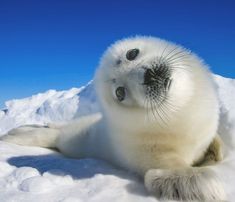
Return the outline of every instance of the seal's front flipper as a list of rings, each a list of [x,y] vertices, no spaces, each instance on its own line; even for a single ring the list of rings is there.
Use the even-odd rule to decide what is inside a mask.
[[[214,172],[214,171],[207,167],[188,167],[190,168],[166,169],[152,169],[148,171],[145,175],[145,185],[148,191],[154,195],[158,198],[164,200],[190,201],[226,201],[226,195],[224,191],[223,187],[220,181]]]
[[[206,152],[202,160],[197,163],[196,166],[205,166],[212,165],[218,162],[223,160],[224,153],[223,148],[223,142],[218,134],[216,136],[211,143]]]

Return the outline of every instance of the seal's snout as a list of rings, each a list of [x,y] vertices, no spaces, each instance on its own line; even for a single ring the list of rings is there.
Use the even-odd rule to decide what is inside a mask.
[[[163,88],[166,84],[167,81],[167,84],[170,77],[171,77],[170,68],[163,64],[159,64],[161,65],[155,65],[151,68],[146,68],[146,70],[144,74],[144,85],[151,86],[163,86]]]
[[[154,73],[152,69],[147,69],[144,74],[144,84],[147,85],[153,85],[155,81],[155,78]]]

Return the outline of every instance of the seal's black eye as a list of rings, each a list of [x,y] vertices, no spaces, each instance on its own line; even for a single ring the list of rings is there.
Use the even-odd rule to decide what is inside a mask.
[[[125,88],[123,87],[118,87],[115,92],[116,94],[116,96],[119,102],[120,100],[120,102],[123,101],[125,99],[126,91],[125,93]]]
[[[138,55],[139,53],[139,49],[132,49],[128,51],[127,50],[126,56],[127,60],[131,61],[135,59]]]

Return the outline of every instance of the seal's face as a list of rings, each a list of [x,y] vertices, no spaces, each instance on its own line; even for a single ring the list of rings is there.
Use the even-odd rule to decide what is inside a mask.
[[[138,87],[139,89],[143,88],[144,93],[143,97],[145,97],[145,101],[152,101],[159,105],[167,98],[167,95],[171,85],[172,80],[171,77],[171,69],[169,64],[161,58],[157,57],[152,59],[152,61],[148,62],[141,62],[141,59],[137,58],[140,53],[140,48],[135,48],[126,51],[125,58],[130,65],[136,65],[135,60],[139,60],[139,64],[134,69],[130,67],[130,71],[126,73],[130,76],[129,83],[131,78],[138,82],[136,83],[143,86]],[[128,85],[123,83],[124,84],[120,83],[120,86],[115,87],[114,91],[114,97],[120,102],[124,104],[126,103],[125,100],[128,99],[128,94],[131,95],[129,92]],[[119,65],[118,69],[124,69],[121,64],[122,63],[121,59],[117,59],[117,64]],[[141,106],[143,99],[139,98],[136,98],[136,104],[139,104]],[[117,78],[113,78],[111,82],[115,83],[117,82]],[[132,95],[132,98],[135,99],[136,95]],[[148,107],[147,105],[142,107]],[[136,79],[133,78],[136,76]]]
[[[192,86],[190,70],[191,66],[186,64],[192,63],[190,53],[181,47],[156,38],[146,38],[142,37],[124,40],[116,43],[107,50],[102,59],[95,78],[96,89],[102,104],[104,108],[110,108],[106,112],[111,112],[110,116],[115,116],[114,113],[125,120],[125,117],[130,123],[130,119],[141,122],[146,118],[156,118],[161,120],[166,119],[168,111],[173,111],[185,104],[190,97],[192,90]],[[142,116],[144,112],[146,116]]]

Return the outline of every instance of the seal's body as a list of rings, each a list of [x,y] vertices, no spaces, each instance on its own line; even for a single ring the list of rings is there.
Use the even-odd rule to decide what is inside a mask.
[[[85,117],[63,126],[53,126],[41,127],[25,126],[12,130],[3,139],[10,142],[27,145],[33,145],[56,148],[66,155],[77,158],[88,157],[96,157],[108,160],[112,163],[144,176],[146,188],[152,193],[161,198],[185,200],[224,200],[225,198],[222,187],[210,167],[192,167],[206,159],[221,160],[220,141],[216,135],[218,125],[219,113],[218,99],[210,73],[205,65],[198,57],[182,47],[160,39],[148,37],[136,37],[117,42],[107,50],[102,58],[94,79],[97,94],[102,108],[102,113]]]

